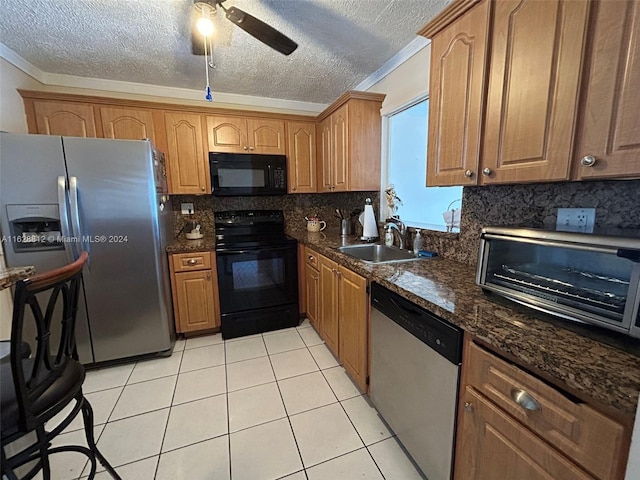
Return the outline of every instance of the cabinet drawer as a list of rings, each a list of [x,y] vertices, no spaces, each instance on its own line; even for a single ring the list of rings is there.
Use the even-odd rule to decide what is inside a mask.
[[[577,400],[571,399],[558,390],[519,368],[499,358],[470,342],[468,346],[468,358],[467,383],[477,389],[501,408],[580,465],[603,480],[611,480],[618,477],[622,466],[620,460],[623,455],[625,442],[624,427],[616,422]]]
[[[305,250],[305,260],[307,265],[315,269],[316,270],[318,270],[319,266],[318,264],[319,254],[316,252],[307,248]]]
[[[211,269],[211,252],[194,252],[196,253],[173,254],[172,257],[173,267],[175,272],[194,271],[196,270]]]

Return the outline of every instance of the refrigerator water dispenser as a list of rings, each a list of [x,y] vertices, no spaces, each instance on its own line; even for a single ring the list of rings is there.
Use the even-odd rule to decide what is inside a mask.
[[[11,242],[14,252],[56,250],[64,250],[64,245],[61,230],[58,205],[6,205],[10,230]]]

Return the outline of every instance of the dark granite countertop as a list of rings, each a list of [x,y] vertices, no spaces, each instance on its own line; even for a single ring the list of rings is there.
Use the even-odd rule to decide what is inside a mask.
[[[166,248],[166,252],[170,254],[179,253],[186,253],[202,251],[210,251],[215,249],[215,235],[206,233],[202,239],[192,240],[186,239],[182,233],[178,238],[174,239]]]
[[[338,252],[337,247],[361,242],[354,236],[341,239],[338,232],[326,231],[317,233],[287,232],[299,241],[371,280],[375,281],[465,330],[495,350],[578,397],[612,411],[631,417],[635,415],[640,388],[640,355],[633,353],[572,331],[564,321],[552,319],[541,319],[546,316],[486,294],[475,284],[475,269],[467,265],[438,257],[403,263],[370,265]]]
[[[0,268],[0,290],[7,288],[11,286],[20,280],[27,278],[35,273],[35,266],[22,266],[20,267],[12,267]]]

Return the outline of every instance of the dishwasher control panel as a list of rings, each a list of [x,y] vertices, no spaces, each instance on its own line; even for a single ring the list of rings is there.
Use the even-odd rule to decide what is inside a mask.
[[[462,355],[463,331],[459,328],[386,288],[376,283],[371,284],[371,301],[372,307],[378,310],[425,344],[454,364],[461,365]]]

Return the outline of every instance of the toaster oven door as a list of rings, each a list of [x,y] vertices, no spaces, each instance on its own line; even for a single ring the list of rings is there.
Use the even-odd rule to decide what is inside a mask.
[[[638,285],[640,281],[640,264],[637,260],[637,255],[629,255],[620,249],[531,239],[500,238],[487,235],[483,240],[478,276],[480,286],[531,306],[576,320],[599,324],[615,330],[628,333],[634,324],[638,306]]]

